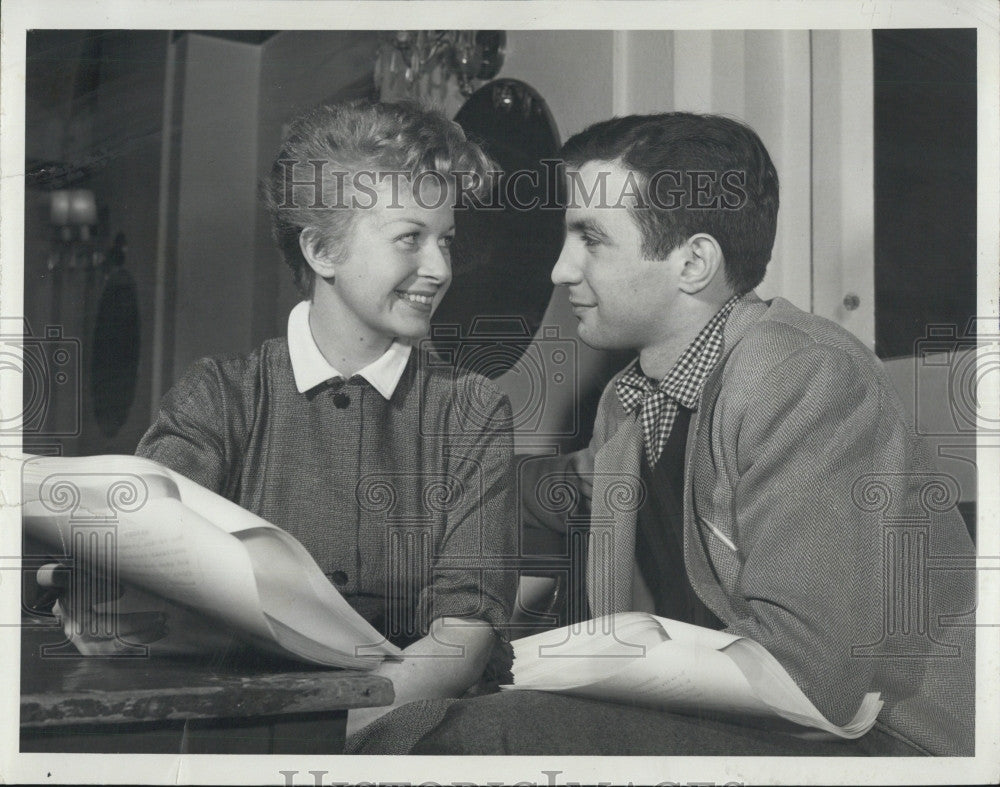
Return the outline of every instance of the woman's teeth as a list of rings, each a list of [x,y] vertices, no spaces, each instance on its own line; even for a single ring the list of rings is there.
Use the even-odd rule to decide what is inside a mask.
[[[433,297],[432,296],[396,291],[400,298],[407,301],[424,305],[431,305],[433,301]]]

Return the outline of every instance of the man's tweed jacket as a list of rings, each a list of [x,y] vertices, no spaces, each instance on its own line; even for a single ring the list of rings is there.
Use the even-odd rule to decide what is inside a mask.
[[[974,719],[974,628],[954,624],[954,618],[974,610],[974,571],[966,562],[963,570],[927,571],[927,558],[971,556],[975,550],[955,504],[953,482],[934,474],[929,454],[916,437],[878,360],[849,333],[780,299],[765,303],[751,293],[740,300],[725,325],[723,353],[704,390],[688,434],[684,502],[684,556],[688,575],[697,594],[733,633],[753,638],[774,654],[823,714],[837,725],[849,721],[867,692],[880,691],[885,704],[877,722],[884,731],[929,754],[972,755]],[[563,459],[592,503],[587,582],[593,616],[635,608],[634,546],[636,513],[642,496],[639,480],[643,436],[635,416],[624,413],[612,380],[601,397],[591,446]],[[952,626],[941,626],[942,616],[952,616]]]

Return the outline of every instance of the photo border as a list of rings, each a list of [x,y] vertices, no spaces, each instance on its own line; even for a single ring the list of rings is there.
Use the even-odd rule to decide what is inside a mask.
[[[459,2],[455,0],[332,2],[325,0],[244,0],[238,4],[213,0],[98,2],[91,0],[6,0],[3,4],[0,80],[0,314],[22,313],[25,31],[34,28],[131,29],[424,29],[437,27],[516,29],[775,29],[846,29],[973,26],[978,28],[978,175],[979,277],[978,314],[996,318],[1000,248],[998,97],[1000,93],[998,49],[998,5],[990,0],[959,2],[908,0],[857,2],[778,0],[602,2]],[[969,758],[894,759],[891,763],[866,758],[632,757],[363,757],[358,756],[22,754],[18,752],[19,653],[17,624],[0,626],[0,674],[7,676],[0,687],[0,780],[6,783],[127,783],[286,784],[281,771],[298,770],[294,784],[314,784],[308,771],[327,771],[321,783],[512,783],[756,783],[761,781],[808,784],[978,783],[997,779],[1000,703],[998,571],[980,571],[977,659],[977,757]],[[0,538],[0,621],[19,621],[19,563],[18,473],[9,471],[16,446],[3,445],[0,483],[3,517]],[[1000,447],[981,436],[979,447],[979,551],[982,556],[1000,556],[1000,528],[981,526],[1000,520],[995,480],[1000,474]],[[5,377],[0,396],[0,412],[20,412],[22,391]],[[996,390],[987,392],[985,407],[997,407]]]

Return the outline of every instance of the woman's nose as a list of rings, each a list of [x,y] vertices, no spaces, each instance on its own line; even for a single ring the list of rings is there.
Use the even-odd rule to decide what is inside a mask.
[[[422,253],[418,272],[421,276],[443,282],[448,281],[451,276],[451,267],[450,252],[446,249],[437,244],[428,243]]]

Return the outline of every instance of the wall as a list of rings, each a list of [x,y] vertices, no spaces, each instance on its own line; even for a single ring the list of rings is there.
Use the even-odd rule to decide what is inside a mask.
[[[47,264],[51,229],[48,224],[48,192],[31,189],[26,190],[25,255],[25,315],[37,335],[48,325],[60,325],[65,338],[80,342],[79,393],[63,390],[52,393],[56,421],[65,424],[78,403],[82,414],[78,436],[59,440],[65,454],[130,453],[149,424],[152,383],[160,170],[159,156],[163,133],[163,87],[169,34],[162,31],[108,31],[98,34],[81,31],[44,31],[39,47],[43,54],[38,66],[41,83],[29,78],[26,112],[27,156],[71,163],[91,162],[92,175],[76,186],[93,189],[104,219],[94,248],[106,252],[117,232],[125,233],[128,247],[125,267],[136,283],[141,345],[135,395],[125,423],[114,436],[102,435],[91,413],[90,370],[95,313],[103,284],[99,272],[78,267],[51,272]],[[100,74],[82,82],[74,74],[82,48],[100,39]],[[51,90],[53,78],[66,88]]]
[[[613,65],[614,47],[613,35],[610,31],[572,30],[514,30],[508,32],[507,55],[499,76],[505,78],[520,79],[532,85],[545,99],[554,117],[563,141],[593,122],[610,117],[614,110],[614,69]]]
[[[126,422],[115,437],[109,438],[94,430],[87,433],[84,454],[131,453],[151,421],[150,400],[153,365],[152,345],[157,251],[160,172],[160,151],[163,134],[163,93],[168,36],[165,31],[130,31],[113,35],[106,44],[101,110],[96,128],[97,138],[104,141],[123,140],[113,144],[118,153],[95,181],[95,191],[107,199],[109,240],[122,231],[127,241],[126,266],[136,280],[140,321],[140,355],[135,397]],[[92,405],[87,395],[85,405]]]
[[[377,40],[375,32],[355,31],[285,31],[274,36],[263,45],[261,53],[256,171],[260,179],[267,176],[281,142],[284,125],[301,112],[323,102],[370,95],[372,88],[372,66]],[[290,270],[283,263],[270,234],[270,221],[258,204],[255,229],[253,322],[251,328],[254,345],[267,338],[283,334],[288,313],[300,297],[294,286]]]
[[[558,130],[561,142],[593,123],[611,116],[614,112],[615,62],[614,35],[608,31],[553,31],[521,30],[508,32],[508,52],[499,77],[523,80],[536,89],[547,103]],[[520,363],[496,381],[510,398],[515,412],[522,412],[527,407],[543,407],[542,419],[531,432],[517,432],[517,450],[528,450],[539,441],[532,438],[534,433],[559,433],[569,421],[565,414],[585,399],[591,406],[582,408],[577,419],[582,425],[596,404],[595,395],[620,365],[620,356],[595,350],[576,340],[578,359],[577,379],[581,381],[571,402],[568,389],[560,396],[546,389],[526,363]],[[560,337],[576,339],[576,324],[564,288],[556,288],[543,319],[543,326],[557,326]],[[578,447],[589,435],[589,424],[576,438],[560,441],[564,450]]]
[[[173,304],[173,325],[164,327],[173,335],[173,350],[164,377],[167,386],[200,356],[247,352],[252,346],[253,296],[255,248],[258,88],[260,72],[260,51],[257,46],[191,33],[185,34],[177,62],[183,84],[176,106],[179,129],[178,188],[176,198],[176,224],[171,229],[176,250],[174,278],[177,296]]]
[[[874,235],[874,190],[873,55],[871,30],[815,31],[811,32],[814,100],[812,124],[812,200],[813,228],[812,248],[813,294],[811,311],[843,325],[871,349],[875,344]],[[857,296],[856,307],[848,309],[844,298],[850,295]]]
[[[885,368],[917,430],[927,441],[939,471],[952,477],[958,486],[960,502],[977,500],[977,486],[975,416],[976,391],[968,389],[978,381],[972,371],[975,367],[976,354],[973,349],[956,353],[936,353],[932,355],[892,359],[885,362]],[[958,389],[951,389],[957,383]]]

